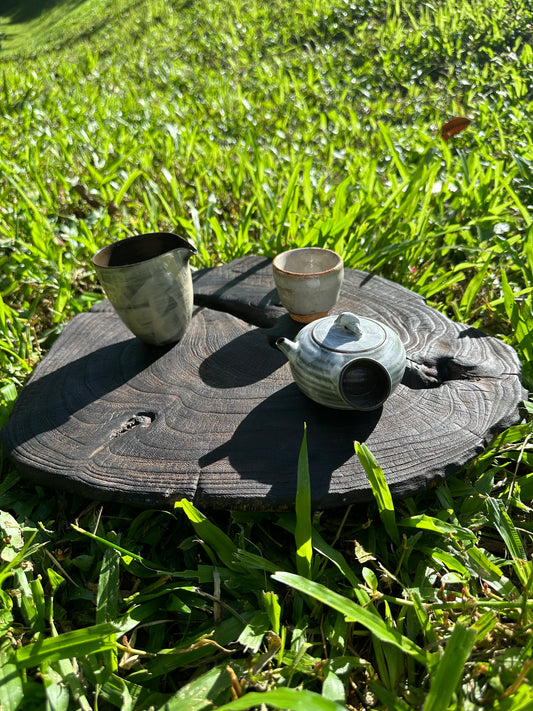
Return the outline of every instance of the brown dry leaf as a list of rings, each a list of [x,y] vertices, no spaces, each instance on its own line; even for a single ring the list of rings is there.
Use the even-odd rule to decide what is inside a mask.
[[[442,125],[441,130],[441,137],[446,141],[454,135],[466,129],[471,123],[470,119],[463,117],[456,117]]]

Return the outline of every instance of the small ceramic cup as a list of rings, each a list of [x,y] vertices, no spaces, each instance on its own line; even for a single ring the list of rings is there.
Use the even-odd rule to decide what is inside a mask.
[[[342,257],[332,250],[316,247],[308,247],[289,250],[277,255],[273,261],[273,276],[280,300],[291,316],[296,322],[307,323],[327,315],[338,299],[343,280],[344,270]]]
[[[185,239],[172,233],[156,232],[137,235],[117,241],[102,248],[93,257],[93,264],[101,285],[119,317],[130,330],[145,343],[159,345],[174,343],[181,339],[191,320],[193,305],[193,286],[188,260],[198,250]]]

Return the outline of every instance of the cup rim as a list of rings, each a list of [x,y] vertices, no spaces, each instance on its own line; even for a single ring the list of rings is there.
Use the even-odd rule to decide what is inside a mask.
[[[105,245],[98,249],[92,256],[91,260],[94,267],[100,269],[112,270],[115,269],[123,269],[127,267],[134,267],[141,263],[143,264],[156,259],[166,252],[170,252],[177,248],[191,249],[192,254],[197,254],[197,247],[186,238],[173,232],[163,230],[144,233],[138,233],[116,240]],[[102,257],[108,255],[119,245],[124,246],[147,238],[165,236],[179,241],[181,245],[177,244],[160,254],[145,258],[140,262],[135,262],[113,265],[102,263]]]
[[[282,274],[304,278],[316,277],[339,270],[343,265],[343,257],[333,250],[327,248],[317,247],[303,247],[283,251],[275,256],[272,263],[274,270]],[[326,252],[336,257],[336,263],[330,268],[314,272],[305,272],[293,271],[280,267],[278,263],[278,259],[285,255],[304,251]]]

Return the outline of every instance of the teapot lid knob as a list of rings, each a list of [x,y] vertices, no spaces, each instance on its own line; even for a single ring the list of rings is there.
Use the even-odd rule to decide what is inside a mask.
[[[383,325],[372,319],[361,317],[360,318],[349,312],[345,312],[338,315],[316,320],[311,332],[311,338],[320,346],[333,351],[339,351],[345,353],[359,353],[368,352],[380,347],[386,341],[387,333]]]
[[[334,325],[340,327],[344,328],[356,338],[362,337],[363,333],[361,329],[361,325],[359,319],[353,313],[349,312],[342,312],[335,320]]]

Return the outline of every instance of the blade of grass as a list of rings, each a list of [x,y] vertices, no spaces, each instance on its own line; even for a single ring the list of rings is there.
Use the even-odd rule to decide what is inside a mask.
[[[312,533],[312,543],[314,550],[332,562],[344,575],[353,587],[358,599],[361,604],[366,604],[370,599],[366,591],[360,589],[361,582],[341,552],[327,543],[314,527]],[[293,518],[282,514],[279,518],[279,524],[285,529],[294,534],[295,526]]]
[[[264,704],[272,707],[289,711],[344,711],[346,707],[334,701],[327,699],[312,691],[292,688],[277,688],[263,693],[255,692],[250,692],[238,699],[220,707],[217,711],[241,711]]]
[[[220,697],[227,697],[232,686],[232,678],[225,663],[217,666],[185,685],[169,699],[159,711],[201,711],[211,709],[215,703],[215,708],[224,708],[216,705],[225,699]]]
[[[96,623],[114,622],[118,617],[119,605],[120,565],[120,556],[118,552],[110,548],[106,548],[103,555],[98,584],[96,599]],[[103,665],[109,672],[117,670],[117,652],[115,648],[104,651],[102,657]]]
[[[94,711],[86,696],[83,684],[70,658],[66,658],[57,661],[57,667],[64,685],[65,679],[72,696],[80,711]]]
[[[116,674],[112,674],[101,687],[99,698],[118,708],[122,711],[135,711],[139,709],[161,708],[164,709],[164,706],[170,695],[157,692],[153,692],[149,689],[129,681],[120,677]]]
[[[262,595],[263,597],[263,604],[269,617],[271,629],[275,634],[279,635],[281,628],[281,606],[279,602],[279,598],[276,593],[268,591],[263,591]]]
[[[116,551],[121,554],[121,555],[126,562],[133,560],[157,572],[172,575],[172,573],[168,571],[162,571],[155,565],[142,556],[132,552],[122,547],[115,543],[84,529],[76,524],[71,523],[71,528],[81,534],[99,543],[108,548]]]
[[[504,541],[509,552],[513,558],[525,561],[527,558],[523,544],[519,534],[502,501],[493,497],[487,497],[486,502],[489,519],[498,531]]]
[[[399,546],[400,539],[395,517],[394,506],[391,494],[383,472],[376,459],[369,449],[364,443],[354,442],[354,446],[356,454],[367,475],[378,509],[380,517],[388,534],[393,542]]]
[[[299,455],[297,474],[297,489],[295,506],[296,518],[295,534],[296,550],[296,565],[298,573],[304,577],[310,578],[312,565],[312,534],[311,511],[311,494],[307,447],[307,428],[304,424],[304,433]]]
[[[96,623],[111,622],[116,619],[118,612],[118,604],[120,569],[120,557],[119,552],[109,548],[104,551],[98,582],[98,587],[96,601]]]
[[[132,185],[143,173],[143,170],[137,169],[130,174],[121,187],[117,193],[114,201],[117,206],[121,203],[126,193]]]
[[[475,642],[476,644],[480,642],[491,633],[498,623],[498,617],[494,612],[490,611],[480,617],[474,624],[472,628],[476,630],[476,637]]]
[[[2,706],[7,711],[15,711],[19,708],[24,696],[23,682],[19,671],[16,665],[13,661],[14,653],[9,644],[4,643],[0,651],[0,682]]]
[[[293,169],[286,186],[277,221],[277,226],[276,233],[278,244],[280,243],[280,238],[285,234],[287,219],[291,212],[297,212],[297,208],[299,200],[299,192],[297,183],[300,176],[302,165],[296,164]]]
[[[435,643],[438,639],[438,635],[433,626],[429,615],[422,602],[422,599],[418,591],[410,591],[410,599],[412,600],[415,614],[419,625],[426,640],[430,643]]]
[[[70,696],[68,687],[64,684],[62,675],[56,671],[52,665],[46,665],[46,670],[41,672],[43,684],[46,692],[47,705],[47,709],[53,709],[53,711],[68,711]]]
[[[399,526],[411,528],[416,528],[433,532],[446,537],[450,537],[473,542],[477,541],[476,535],[471,531],[461,526],[452,524],[441,520],[434,516],[430,516],[426,514],[414,515],[408,518],[405,518],[398,522]]]
[[[266,612],[261,611],[256,613],[246,625],[239,636],[237,641],[245,648],[245,650],[254,654],[258,652],[264,637],[268,632],[270,628],[270,618]]]
[[[514,569],[523,587],[527,585],[531,563],[527,561],[526,554],[521,538],[511,518],[508,513],[502,500],[488,496],[486,500],[487,509],[490,521],[498,531],[513,559]]]
[[[465,321],[470,318],[472,306],[477,295],[482,287],[484,281],[489,268],[493,262],[494,258],[493,254],[490,252],[488,258],[481,264],[477,266],[475,275],[469,280],[468,285],[465,290],[460,303],[460,306],[462,317]]]
[[[387,642],[399,648],[422,664],[426,664],[429,656],[418,645],[389,626],[382,618],[351,600],[337,593],[318,583],[308,580],[292,573],[278,572],[272,576],[274,580],[281,582],[301,592],[314,598],[340,612],[350,621],[356,622],[362,625],[383,642]]]
[[[52,662],[116,648],[115,635],[118,629],[116,625],[109,623],[102,623],[77,630],[66,632],[57,636],[40,640],[17,649],[15,655],[15,661],[18,668],[25,668],[38,666],[45,662]]]
[[[453,695],[463,675],[465,664],[471,654],[477,635],[476,629],[457,624],[446,644],[445,652],[439,662],[435,673],[431,680],[430,689],[424,705],[424,711],[447,711]]]
[[[191,502],[186,499],[180,501],[175,503],[175,508],[181,508],[184,512],[191,523],[197,535],[207,544],[213,549],[223,563],[231,570],[241,570],[240,566],[236,561],[236,556],[238,552],[237,547],[225,533],[218,527],[206,518]]]
[[[372,680],[368,683],[371,689],[387,711],[408,711],[413,708],[405,702],[393,692],[380,685],[375,681]]]

